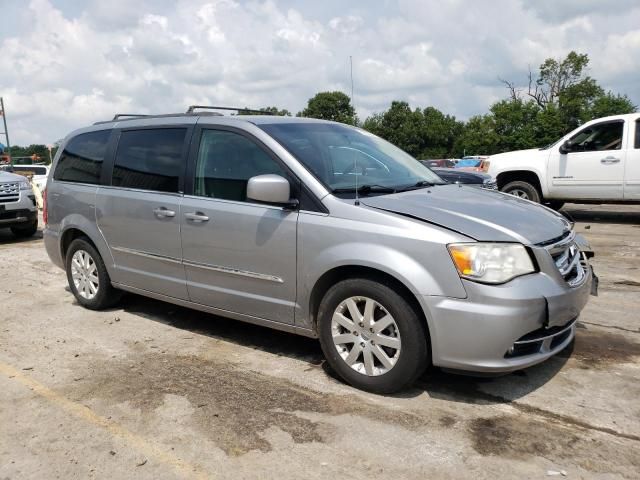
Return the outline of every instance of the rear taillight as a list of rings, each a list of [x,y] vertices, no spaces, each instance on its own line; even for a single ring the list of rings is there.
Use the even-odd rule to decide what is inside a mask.
[[[46,188],[42,191],[43,207],[43,221],[45,225],[48,223],[48,215],[47,194],[47,190]]]

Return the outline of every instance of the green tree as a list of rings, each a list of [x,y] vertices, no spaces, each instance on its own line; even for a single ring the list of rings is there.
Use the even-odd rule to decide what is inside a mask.
[[[24,147],[14,145],[10,147],[10,152],[13,162],[16,163],[26,161],[31,161],[31,159],[27,160],[21,160],[20,157],[30,157],[34,154],[41,158],[37,161],[49,164],[49,151],[47,146],[42,144],[31,144],[31,145]],[[52,156],[55,155],[55,151],[52,149]]]
[[[454,156],[472,155],[491,154],[500,152],[501,146],[500,138],[496,132],[494,115],[489,114],[472,116],[466,123],[454,145]]]
[[[412,110],[407,102],[401,101],[393,101],[389,109],[383,112],[375,114],[366,119],[363,124],[363,128],[391,142],[417,158],[441,158],[450,156],[456,140],[463,128],[463,123],[458,121],[452,116],[444,114],[434,107],[428,107],[422,110],[418,108]]]
[[[586,116],[590,118],[598,118],[611,115],[633,113],[638,109],[631,101],[627,95],[614,94],[614,93],[610,91],[594,99]]]
[[[561,136],[587,121],[604,116],[635,112],[636,107],[626,95],[617,95],[611,92],[605,92],[595,79],[585,74],[589,61],[588,55],[572,51],[563,59],[548,58],[540,66],[537,76],[530,72],[526,95],[539,107],[539,115],[538,136],[543,135],[546,139],[552,133],[557,136]],[[513,82],[503,81],[509,89],[512,101],[521,100],[521,92]]]
[[[300,117],[307,117],[328,120],[355,125],[357,121],[354,107],[351,104],[350,98],[342,92],[338,91],[320,92],[309,100],[306,108],[296,115]]]

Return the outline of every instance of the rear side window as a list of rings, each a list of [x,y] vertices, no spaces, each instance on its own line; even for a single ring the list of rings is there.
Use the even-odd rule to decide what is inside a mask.
[[[174,193],[179,191],[179,178],[184,165],[182,156],[186,132],[186,128],[164,128],[160,129],[150,129],[122,131],[118,145],[113,172],[112,185],[131,188]]]
[[[54,180],[93,184],[99,184],[100,178],[101,170],[108,142],[111,132],[109,129],[99,131],[81,134],[75,137],[68,142],[58,161],[54,175]]]
[[[636,122],[635,137],[635,147],[636,149],[640,149],[640,120],[637,120]]]

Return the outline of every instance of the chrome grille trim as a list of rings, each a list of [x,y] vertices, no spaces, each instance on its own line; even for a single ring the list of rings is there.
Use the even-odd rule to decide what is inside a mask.
[[[0,183],[0,203],[14,202],[19,200],[20,191],[20,187],[19,183],[15,182],[11,182],[9,183]]]
[[[586,257],[581,251],[578,245],[575,241],[575,232],[572,232],[555,242],[543,247],[548,251],[552,258],[558,271],[570,288],[574,288],[582,284],[587,277],[588,265]]]

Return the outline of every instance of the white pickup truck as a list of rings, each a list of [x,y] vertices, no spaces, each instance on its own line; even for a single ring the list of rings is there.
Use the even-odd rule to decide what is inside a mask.
[[[496,181],[501,191],[534,201],[547,204],[554,208],[560,208],[565,202],[586,203],[640,203],[640,113],[599,118],[586,123],[551,145],[543,148],[509,152],[490,156],[488,172]]]

